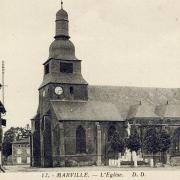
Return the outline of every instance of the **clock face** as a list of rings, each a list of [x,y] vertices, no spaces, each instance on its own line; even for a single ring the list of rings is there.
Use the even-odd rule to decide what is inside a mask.
[[[63,92],[63,91],[62,87],[57,87],[55,88],[55,92],[57,95],[61,95]]]

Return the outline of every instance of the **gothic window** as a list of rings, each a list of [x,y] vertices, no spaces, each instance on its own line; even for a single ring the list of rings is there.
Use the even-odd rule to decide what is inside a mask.
[[[180,128],[179,128],[175,131],[174,138],[174,152],[179,155],[180,153]]]
[[[46,66],[45,64],[45,69],[44,70],[45,74],[48,74],[49,72],[49,64],[47,64]]]
[[[108,141],[110,141],[116,130],[117,129],[113,126],[109,126],[111,127],[108,129]]]
[[[86,153],[86,134],[85,129],[81,126],[79,126],[76,131],[76,152],[79,153]]]
[[[61,61],[60,66],[60,72],[65,73],[73,73],[73,63],[62,63]]]

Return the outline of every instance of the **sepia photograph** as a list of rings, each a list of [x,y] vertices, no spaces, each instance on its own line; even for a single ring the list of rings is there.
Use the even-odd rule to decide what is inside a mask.
[[[13,174],[28,174],[29,178],[40,179],[55,179],[59,178],[70,179],[115,179],[126,178],[143,179],[147,178],[152,179],[157,178],[180,179],[180,0],[174,0],[59,0],[0,0],[0,178],[4,179]],[[38,173],[37,178],[34,173]]]

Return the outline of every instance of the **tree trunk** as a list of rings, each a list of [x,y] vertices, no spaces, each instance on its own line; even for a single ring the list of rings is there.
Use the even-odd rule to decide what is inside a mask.
[[[162,152],[162,163],[165,164],[167,163],[167,159],[166,152]]]
[[[153,159],[154,169],[156,166],[156,160],[154,152],[153,154]]]
[[[161,153],[160,151],[160,155],[159,159],[162,164],[163,162],[162,151]]]
[[[131,153],[131,165],[132,167],[134,163],[133,162],[133,156],[132,151],[130,151]]]

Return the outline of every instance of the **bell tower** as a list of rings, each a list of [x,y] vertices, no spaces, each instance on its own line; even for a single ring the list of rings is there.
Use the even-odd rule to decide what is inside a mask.
[[[68,13],[63,9],[63,5],[61,1],[61,9],[57,12],[56,17],[56,28],[54,40],[51,44],[49,50],[49,56],[48,60],[44,64],[44,74],[43,81],[39,89],[40,107],[43,102],[43,106],[51,100],[74,101],[88,101],[88,83],[84,79],[81,73],[81,60],[77,59],[75,55],[75,48],[74,44],[70,41],[69,30],[69,26]]]

